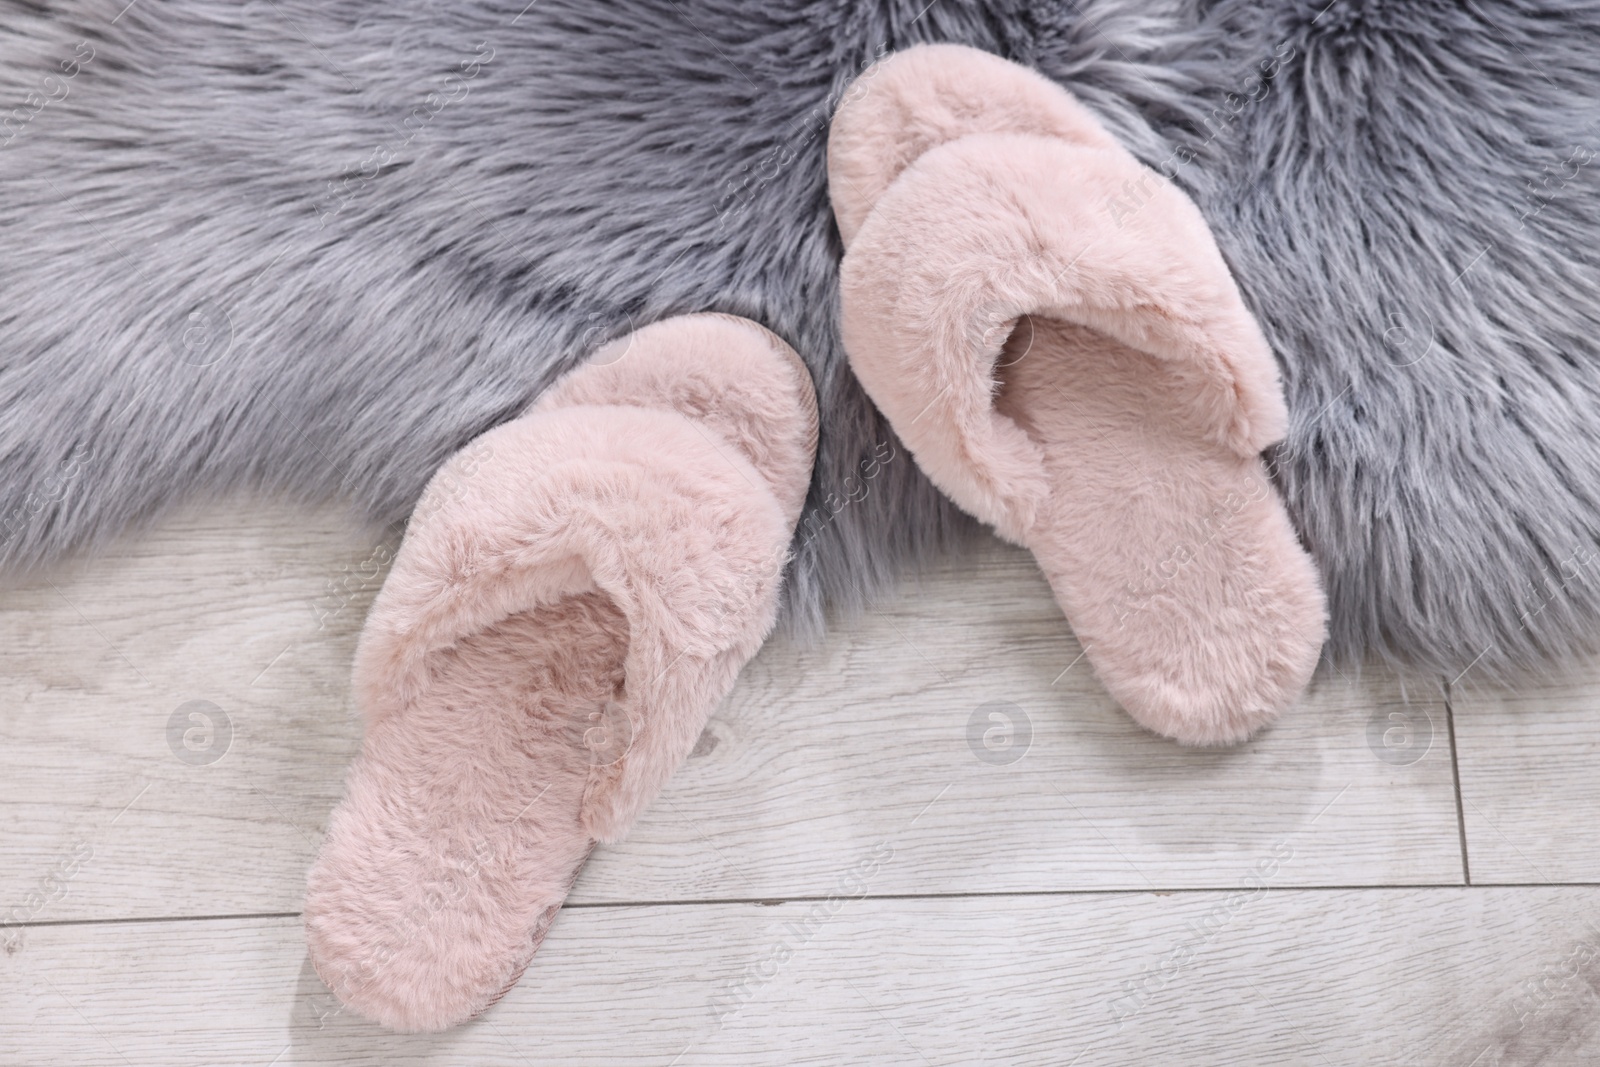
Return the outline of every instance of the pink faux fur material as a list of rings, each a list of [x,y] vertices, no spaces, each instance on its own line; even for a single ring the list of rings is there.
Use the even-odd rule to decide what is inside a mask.
[[[1180,191],[1123,151],[1069,95],[1033,72],[982,52],[956,46],[923,46],[890,58],[864,73],[835,118],[830,135],[830,182],[837,218],[849,244],[841,277],[843,339],[855,372],[930,479],[963,508],[1034,552],[1101,681],[1139,723],[1186,743],[1215,744],[1241,741],[1299,697],[1314,670],[1324,637],[1325,607],[1318,578],[1270,484],[1260,453],[1284,436],[1286,417],[1276,365],[1198,211]]]
[[[346,1006],[398,1030],[436,1030],[475,1016],[501,995],[526,967],[593,845],[620,839],[693,746],[709,716],[773,627],[787,549],[810,478],[818,422],[809,376],[793,351],[765,329],[731,316],[696,315],[661,322],[613,344],[546,394],[530,413],[481,437],[444,467],[426,493],[362,633],[354,671],[355,693],[368,733],[309,879],[306,912],[310,957],[325,982]]]
[[[828,150],[828,173],[835,218],[845,244],[850,244],[873,206],[906,167],[934,146],[977,132],[1034,134],[1118,152],[1122,149],[1092,114],[1058,86],[1033,70],[959,44],[920,45],[890,56],[871,66],[848,88],[831,123]]]

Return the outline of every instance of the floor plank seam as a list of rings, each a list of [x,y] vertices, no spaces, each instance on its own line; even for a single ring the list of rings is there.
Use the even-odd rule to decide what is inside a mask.
[[[1390,892],[1577,888],[1600,889],[1600,882],[1560,881],[1533,882],[1421,883],[1375,883],[1348,885],[1335,884],[1259,887],[1241,884],[1200,887],[1079,889],[1075,890],[1028,890],[958,893],[882,894],[846,897],[846,901],[909,902],[971,899],[984,900],[1096,897],[1171,896],[1192,897],[1231,893],[1248,889],[1266,896],[1289,896],[1299,893],[1363,892]],[[208,915],[158,916],[35,921],[6,924],[0,930],[15,929],[251,920],[303,919],[301,912],[261,912]],[[567,903],[563,910],[702,907],[740,905],[775,907],[795,904],[832,903],[840,898],[832,896],[798,896],[781,898],[711,898],[687,900],[650,900]]]
[[[1468,886],[1472,885],[1467,833],[1464,816],[1464,809],[1456,734],[1453,716],[1453,682],[1446,682],[1444,688],[1444,697],[1457,819],[1459,844],[1462,864],[1463,883]]]
[[[166,916],[141,916],[106,918],[29,921],[0,925],[0,931],[16,929],[39,929],[55,927],[71,927],[105,925],[151,924],[181,922],[207,922],[244,920],[302,918],[303,912],[252,912],[209,915]]]

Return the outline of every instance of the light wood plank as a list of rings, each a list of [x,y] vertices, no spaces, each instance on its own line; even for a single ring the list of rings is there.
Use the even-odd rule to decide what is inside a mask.
[[[581,899],[694,899],[704,878],[752,896],[826,891],[816,879],[811,843],[836,851],[863,848],[889,827],[904,827],[904,860],[886,875],[885,893],[1220,886],[1237,885],[1259,852],[1287,833],[1300,843],[1296,861],[1280,875],[1285,885],[1448,883],[1462,880],[1444,707],[1438,688],[1409,690],[1390,675],[1320,679],[1308,701],[1254,743],[1228,750],[1185,750],[1134,726],[1092,677],[1047,587],[1025,552],[995,544],[977,557],[908,583],[902,597],[837,630],[822,648],[769,645],[709,727],[717,747],[682,768],[667,792],[621,847],[596,855],[580,885]],[[968,741],[969,718],[993,700],[1018,705],[1031,723],[1032,743],[1019,762],[1001,767],[978,759]],[[1432,740],[1398,762],[1385,762],[1369,743],[1372,722],[1394,713],[1431,726]]]
[[[31,930],[25,947],[0,961],[0,991],[8,1024],[0,1028],[0,1063],[99,1065],[338,1064],[395,1067],[437,1063],[785,1067],[842,1063],[1110,1067],[1142,1062],[1227,1067],[1314,1065],[1580,1065],[1600,1057],[1600,1008],[1591,984],[1600,973],[1600,934],[1591,923],[1600,890],[1571,888],[1269,891],[1239,900],[1220,892],[799,902],[770,907],[732,904],[567,909],[524,979],[483,1018],[442,1035],[400,1037],[333,1010],[306,962],[298,921],[265,919],[44,927]],[[843,854],[834,865],[846,870],[862,858]]]
[[[877,889],[885,894],[1240,885],[1260,851],[1293,834],[1297,858],[1277,876],[1279,885],[1453,882],[1461,876],[1443,709],[1435,693],[1412,691],[1408,715],[1432,717],[1433,741],[1415,763],[1384,762],[1369,744],[1369,724],[1402,706],[1402,686],[1390,676],[1321,680],[1309,702],[1256,743],[1226,751],[1184,751],[1131,725],[1095,681],[1027,554],[998,545],[906,585],[903,594],[810,648],[776,639],[748,669],[692,757],[624,844],[597,853],[573,894],[575,902],[782,898],[830,891],[834,856],[866,849],[893,828],[901,851]],[[381,579],[381,536],[359,531],[336,514],[245,502],[190,514],[108,553],[7,593],[0,616],[0,749],[0,904],[37,921],[291,912],[360,732],[347,695],[348,664],[364,610]],[[224,708],[235,734],[225,757],[206,766],[182,764],[167,743],[168,717],[192,699]],[[969,718],[993,700],[1025,708],[1033,737],[1024,757],[1009,766],[980,760],[968,742]],[[348,582],[348,602],[328,596],[328,582]]]
[[[363,616],[382,574],[361,566],[384,541],[381,532],[364,532],[334,511],[312,511],[254,501],[196,511],[4,594],[0,623],[0,808],[3,820],[0,902],[50,920],[176,914],[225,914],[297,910],[305,873],[319,839],[318,822],[340,796],[343,771],[358,747],[359,733],[347,695],[348,666]],[[212,732],[216,762],[184,764],[169,741],[169,720],[182,706],[196,700],[214,703],[231,726],[231,742]],[[35,909],[32,897],[66,857],[92,853],[73,873],[61,898]]]
[[[1594,829],[1600,822],[1600,659],[1555,668],[1537,680],[1513,688],[1474,683],[1469,677],[1453,686],[1451,700],[1456,724],[1463,806],[1473,881],[1492,883],[1600,882],[1600,849],[1594,848]]]

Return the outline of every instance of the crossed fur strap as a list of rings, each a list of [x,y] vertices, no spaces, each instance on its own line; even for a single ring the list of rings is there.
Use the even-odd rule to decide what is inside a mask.
[[[934,147],[904,169],[873,206],[847,251],[841,275],[844,340],[859,378],[933,481],[963,507],[1013,541],[1023,541],[1048,490],[1040,452],[1020,427],[993,409],[997,366],[1005,343],[1022,316],[1040,316],[1080,325],[1163,360],[1186,361],[1199,371],[1200,400],[1220,442],[1247,457],[1282,439],[1287,420],[1271,351],[1244,305],[1203,219],[1182,193],[1121,150],[1085,146],[1031,133],[970,134]],[[1137,207],[1129,211],[1125,195],[1130,183],[1145,191]]]
[[[610,408],[610,433],[589,433],[583,405],[530,415],[483,436],[491,457],[464,483],[451,506],[428,515],[409,532],[393,571],[374,604],[356,656],[355,687],[371,719],[399,712],[430,689],[433,655],[513,614],[531,611],[570,595],[598,590],[614,602],[629,625],[622,707],[631,735],[625,752],[593,768],[582,816],[592,836],[605,842],[621,835],[692,748],[708,715],[773,626],[786,551],[788,525],[782,509],[754,468],[725,443],[720,449],[684,416],[657,410]]]

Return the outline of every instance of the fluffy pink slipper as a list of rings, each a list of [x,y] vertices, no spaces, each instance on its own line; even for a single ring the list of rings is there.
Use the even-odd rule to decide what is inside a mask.
[[[1314,670],[1324,636],[1325,608],[1316,571],[1299,544],[1263,466],[1260,452],[1283,437],[1286,415],[1275,363],[1199,213],[1180,191],[1132,159],[1070,95],[1039,75],[993,56],[958,46],[922,46],[889,58],[864,73],[833,119],[829,152],[830,188],[847,251],[842,268],[842,329],[852,368],[927,475],[959,505],[1035,554],[1100,680],[1139,723],[1189,744],[1241,741],[1299,697]]]
[[[765,329],[731,316],[699,315],[664,321],[625,338],[556,385],[529,414],[482,436],[442,468],[417,513],[364,628],[354,668],[354,690],[368,729],[309,881],[306,910],[310,957],[322,979],[345,1005],[396,1030],[435,1030],[469,1019],[497,999],[524,971],[594,844],[619,840],[693,746],[709,716],[773,626],[786,551],[810,480],[818,421],[809,375],[792,350]]]

